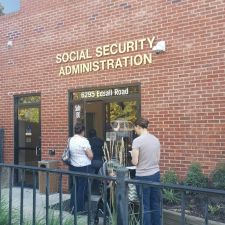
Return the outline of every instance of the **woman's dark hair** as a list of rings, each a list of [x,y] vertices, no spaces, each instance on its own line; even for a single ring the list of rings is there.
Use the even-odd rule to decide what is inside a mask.
[[[147,128],[149,123],[149,121],[147,119],[141,118],[137,120],[136,120],[134,124],[136,125],[134,126],[139,126],[143,128]]]
[[[77,122],[74,127],[74,133],[77,134],[81,134],[85,129],[85,128],[82,122]]]

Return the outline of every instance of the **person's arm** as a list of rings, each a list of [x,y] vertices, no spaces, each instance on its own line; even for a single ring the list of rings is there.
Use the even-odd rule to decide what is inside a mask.
[[[139,150],[137,149],[131,149],[133,150],[129,152],[131,152],[132,161],[131,159],[132,164],[136,166],[138,164],[139,158]]]
[[[93,159],[93,153],[91,149],[86,149],[86,151],[85,151],[88,158],[91,160]]]
[[[101,145],[100,152],[102,161],[104,157],[104,151],[103,150],[104,146],[104,142],[105,141],[101,140]]]
[[[88,139],[86,139],[85,146],[85,152],[88,158],[91,160],[93,159],[93,151],[92,153],[90,142],[89,143]]]

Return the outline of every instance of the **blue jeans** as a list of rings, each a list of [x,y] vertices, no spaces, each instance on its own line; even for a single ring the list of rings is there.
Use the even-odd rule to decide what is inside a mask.
[[[76,198],[77,212],[81,212],[85,210],[85,202],[87,194],[88,179],[86,177],[82,177],[76,176]],[[90,173],[91,168],[90,164],[89,166],[79,167],[75,167],[71,165],[70,164],[69,170],[72,171],[80,172],[85,173]],[[75,203],[74,204],[74,199],[75,187],[73,183],[71,190],[71,194],[70,207],[73,208]]]
[[[161,221],[160,198],[160,189],[158,188],[151,187],[147,186],[143,186],[143,203],[142,201],[143,209],[143,214],[144,212],[143,221],[143,225],[161,225]],[[146,181],[156,182],[160,182],[160,172],[158,172],[154,174],[149,176],[136,176],[136,179]],[[141,200],[140,192],[141,186],[139,185],[138,184],[137,189],[138,195]]]

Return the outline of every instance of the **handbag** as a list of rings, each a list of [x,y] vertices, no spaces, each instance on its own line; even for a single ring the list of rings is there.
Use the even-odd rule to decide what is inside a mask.
[[[72,138],[69,138],[67,143],[67,147],[65,148],[61,158],[62,158],[62,160],[65,164],[70,165],[71,163],[71,156],[69,147],[70,139]]]

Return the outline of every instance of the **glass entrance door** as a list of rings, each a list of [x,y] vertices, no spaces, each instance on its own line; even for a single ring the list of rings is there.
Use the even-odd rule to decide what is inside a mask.
[[[105,102],[103,101],[88,101],[90,102],[86,102],[86,108],[85,106],[86,115],[85,119],[86,131],[86,136],[89,137],[89,132],[91,129],[95,129],[98,137],[100,137],[103,141],[105,137],[104,126],[105,128]]]
[[[97,133],[100,138],[104,139],[104,135],[105,107],[105,103],[102,101],[75,101],[75,103],[73,103],[72,110],[73,124],[72,122],[73,128],[71,129],[70,136],[74,135],[73,134],[74,126],[77,121],[81,121],[85,126],[86,137],[88,137],[88,134],[91,129],[96,129]]]
[[[16,102],[15,113],[15,163],[21,165],[38,167],[38,163],[41,159],[41,143],[40,108],[40,96],[30,96],[26,97],[19,97],[15,99]],[[25,183],[27,186],[32,185],[32,173],[26,170],[25,177]],[[16,181],[20,184],[20,175],[18,172],[16,175]]]
[[[131,165],[131,158],[129,152],[132,148],[132,142],[135,137],[134,126],[134,122],[137,120],[139,112],[139,105],[136,99],[132,100],[122,99],[119,101],[115,101],[106,103],[106,118],[105,122],[106,126],[105,133],[106,137],[105,138],[106,143],[110,143],[108,145],[109,153],[111,154],[110,158],[116,158],[119,162],[125,166]]]

